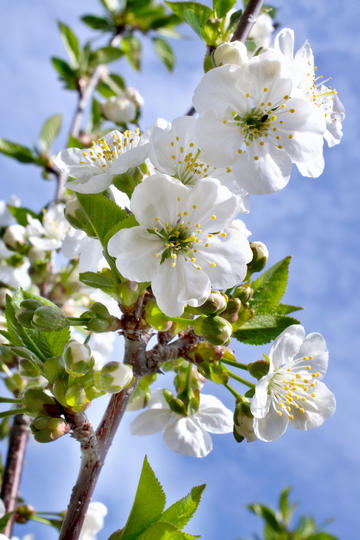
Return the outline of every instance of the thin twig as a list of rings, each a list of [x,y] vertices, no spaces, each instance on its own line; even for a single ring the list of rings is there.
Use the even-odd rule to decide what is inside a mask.
[[[256,19],[259,14],[263,4],[263,0],[249,0],[236,29],[232,37],[231,41],[238,41],[245,42],[247,38],[252,27],[256,21]]]
[[[30,432],[29,426],[30,422],[30,418],[23,414],[19,414],[14,417],[13,425],[10,432],[7,458],[3,475],[1,493],[1,497],[5,505],[6,512],[14,512],[17,506],[21,476],[23,467],[27,443]],[[13,513],[3,532],[6,536],[11,537],[15,518],[15,514]]]
[[[95,70],[91,76],[87,84],[81,79],[79,82],[78,99],[78,104],[74,116],[70,132],[72,137],[76,138],[79,136],[84,113],[91,98],[95,90],[98,83],[104,72],[104,65],[99,65]]]

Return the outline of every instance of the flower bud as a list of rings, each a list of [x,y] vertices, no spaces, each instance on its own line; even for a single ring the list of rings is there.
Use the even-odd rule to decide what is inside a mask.
[[[64,419],[60,417],[39,416],[34,419],[30,426],[31,430],[36,441],[43,443],[49,442],[53,441],[66,434],[70,431],[70,427]]]
[[[178,398],[173,395],[171,391],[164,389],[163,394],[171,410],[177,414],[182,415],[186,415],[186,413],[185,404]]]
[[[29,251],[27,255],[27,256],[31,262],[35,262],[42,261],[44,260],[46,256],[46,252],[38,247],[32,246]]]
[[[32,324],[32,320],[35,310],[44,305],[39,300],[31,299],[26,299],[20,303],[20,308],[16,311],[15,316],[18,322],[22,325],[29,328],[33,328]]]
[[[123,388],[131,382],[133,378],[133,372],[131,367],[125,364],[113,361],[104,365],[101,371],[101,387],[108,392],[113,393],[119,392]]]
[[[223,345],[229,342],[232,334],[232,327],[230,323],[225,319],[219,316],[210,317],[200,316],[194,321],[193,326],[195,333],[205,338],[206,340],[215,345]]]
[[[213,58],[216,66],[220,66],[226,64],[233,64],[241,66],[248,62],[248,55],[246,46],[241,42],[235,41],[233,42],[226,42],[219,45],[216,49],[213,54]]]
[[[84,409],[89,401],[86,395],[86,390],[79,384],[75,383],[68,387],[65,393],[65,398],[66,406],[76,411],[80,411]]]
[[[156,300],[151,300],[146,303],[145,310],[145,318],[147,323],[152,327],[159,331],[167,331],[172,327],[172,323],[169,319],[160,309],[157,305]]]
[[[129,308],[135,305],[139,297],[140,292],[139,287],[137,283],[133,281],[127,281],[119,285],[119,291],[120,303],[122,307]]]
[[[269,365],[269,361],[265,360],[260,360],[250,363],[248,366],[249,371],[251,375],[257,379],[260,379],[268,373],[270,364]]]
[[[35,513],[35,508],[30,505],[26,504],[22,505],[20,505],[16,507],[15,514],[15,522],[18,523],[24,524],[28,522],[32,517]]]
[[[118,320],[110,314],[106,307],[99,302],[94,302],[91,306],[88,311],[84,312],[81,316],[81,318],[90,318],[86,324],[87,329],[91,331],[98,332],[105,332],[115,330],[118,326]]]
[[[91,351],[89,347],[74,340],[71,340],[66,346],[63,354],[65,361],[65,368],[67,372],[71,375],[75,377],[80,377],[87,373],[92,367],[93,369],[94,361],[91,355]]]
[[[26,228],[18,224],[16,224],[8,227],[5,232],[3,239],[7,246],[13,249],[17,248],[24,245],[26,241]]]
[[[46,378],[51,385],[57,380],[64,374],[65,370],[65,365],[64,358],[60,356],[56,357],[52,357],[46,359],[43,365],[43,371]]]
[[[24,406],[30,414],[37,413],[37,414],[41,413],[44,414],[51,410],[57,410],[57,404],[54,398],[50,396],[42,390],[37,388],[32,388],[25,391],[23,397],[23,402]]]
[[[34,328],[44,331],[59,331],[69,326],[66,316],[61,309],[56,306],[50,306],[46,305],[36,309],[33,316],[32,320],[32,324]]]
[[[120,96],[115,96],[111,97],[103,103],[101,105],[101,110],[105,118],[115,123],[125,124],[135,119],[136,115],[136,108],[135,104],[131,101],[124,95]]]
[[[266,266],[269,255],[268,249],[264,243],[260,242],[250,242],[250,246],[253,253],[253,257],[252,261],[248,265],[248,273],[252,273],[259,272]]]
[[[222,312],[221,316],[231,323],[234,323],[238,318],[238,313],[241,307],[241,302],[239,298],[230,298],[227,305],[226,310]]]
[[[136,107],[140,108],[144,106],[144,100],[138,90],[132,87],[128,87],[125,91],[125,95],[128,99],[134,103]]]
[[[220,313],[224,311],[227,305],[228,298],[225,294],[218,291],[213,291],[205,302],[198,308],[196,308],[197,313],[200,313],[206,315],[211,315],[216,313]]]
[[[248,285],[243,285],[236,288],[232,296],[240,299],[242,304],[245,305],[252,297],[254,293],[253,289]]]
[[[6,296],[9,295],[11,296],[11,291],[5,287],[1,287],[0,290],[0,308],[5,308],[6,304]]]
[[[234,415],[234,437],[237,442],[242,442],[246,438],[248,442],[254,442],[257,438],[254,432],[253,425],[253,416],[250,410],[250,403],[248,399],[242,396],[241,400],[237,400]]]

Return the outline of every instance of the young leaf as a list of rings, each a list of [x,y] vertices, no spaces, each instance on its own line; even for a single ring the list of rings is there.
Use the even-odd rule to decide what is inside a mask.
[[[262,518],[273,530],[279,533],[286,532],[281,524],[278,520],[275,513],[272,509],[261,504],[253,504],[246,506],[250,511],[255,514]]]
[[[34,218],[39,220],[39,216],[36,213],[29,209],[24,207],[19,207],[8,205],[7,206],[7,207],[12,215],[13,215],[17,222],[19,224],[23,226],[27,226],[28,224],[27,216],[29,215]]]
[[[153,524],[147,529],[141,535],[136,537],[136,540],[188,540],[191,538],[199,538],[199,537],[187,534],[183,532],[178,529],[173,525],[169,523],[162,522],[158,522]]]
[[[172,49],[168,42],[162,38],[156,36],[153,40],[154,49],[169,71],[172,71],[174,66],[175,57]]]
[[[116,47],[107,46],[99,49],[90,53],[89,60],[89,67],[93,69],[102,64],[107,64],[119,59],[120,57],[124,55],[124,51]]]
[[[111,31],[115,28],[112,22],[104,17],[95,16],[91,15],[86,15],[80,18],[87,25],[91,28],[96,30],[105,31],[103,32]]]
[[[151,525],[159,520],[164,508],[166,499],[163,490],[148,461],[145,455],[142,470],[134,502],[127,522],[121,534],[121,540],[133,540],[140,537],[139,535]],[[142,540],[148,539],[148,540],[156,538],[160,540],[161,536],[154,535],[145,537]]]
[[[123,42],[122,43],[124,51],[130,63],[136,70],[140,70],[141,52],[142,47],[140,40],[136,37],[132,35],[123,38]]]
[[[171,2],[165,1],[165,3],[177,16],[183,20],[186,20],[186,12],[192,12],[196,17],[199,22],[201,28],[213,14],[212,10],[207,6],[203,4],[195,2]]]
[[[8,156],[20,162],[25,163],[34,163],[36,158],[33,156],[32,151],[28,148],[24,146],[12,142],[5,139],[0,138],[0,153]]]
[[[69,64],[60,58],[52,57],[51,61],[54,67],[60,76],[61,79],[66,82],[66,86],[70,89],[76,89],[76,72],[71,68]]]
[[[59,132],[61,127],[62,118],[61,114],[57,114],[48,118],[43,125],[41,131],[39,141],[41,148],[44,152],[48,152],[54,139],[55,139]]]
[[[85,195],[77,193],[78,199],[91,223],[99,239],[103,246],[106,246],[106,242],[109,231],[112,229],[128,216],[126,212],[116,205],[116,203],[100,194],[90,195]]]
[[[234,5],[236,2],[236,0],[213,0],[213,8],[217,16],[217,17],[221,18],[225,16],[230,10]]]
[[[266,313],[256,313],[254,317],[248,321],[231,335],[241,342],[249,344],[260,345],[265,344],[275,339],[284,329],[293,324],[299,324],[299,321],[293,318],[281,315]]]
[[[258,311],[265,313],[272,311],[279,303],[286,290],[289,265],[291,257],[287,257],[274,265],[266,271],[250,285],[254,291],[254,295],[250,302],[251,307]]]
[[[200,502],[203,491],[206,486],[205,484],[199,486],[195,486],[188,495],[181,499],[165,510],[160,519],[161,522],[165,521],[181,529],[188,523],[193,516]]]
[[[69,57],[71,65],[75,68],[79,67],[80,52],[78,40],[74,33],[68,26],[63,23],[59,21],[58,25],[63,43],[66,51]]]
[[[90,287],[102,289],[105,292],[109,292],[117,288],[118,283],[114,277],[113,273],[109,269],[105,269],[100,272],[88,272],[80,273],[79,278],[81,282]]]

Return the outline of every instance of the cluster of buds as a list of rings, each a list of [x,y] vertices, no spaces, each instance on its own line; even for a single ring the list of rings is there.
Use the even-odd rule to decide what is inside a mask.
[[[53,304],[49,305],[45,305],[42,301],[34,299],[27,299],[22,301],[20,307],[16,313],[16,320],[22,325],[28,328],[32,328],[47,332],[48,331],[58,331],[66,328],[69,324],[66,316],[60,308]]]
[[[103,332],[114,331],[119,328],[120,321],[115,317],[111,315],[105,305],[98,302],[94,302],[90,307],[89,310],[85,312],[81,315],[81,319],[86,319],[86,327],[89,331],[96,332]]]

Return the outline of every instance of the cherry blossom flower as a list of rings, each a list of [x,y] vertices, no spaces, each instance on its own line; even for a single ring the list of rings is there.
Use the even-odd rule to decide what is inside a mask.
[[[180,180],[184,185],[193,186],[202,179],[210,177],[218,179],[231,190],[237,185],[236,176],[235,178],[230,167],[215,168],[204,161],[202,152],[195,142],[195,129],[197,121],[192,117],[188,116],[184,116],[176,119],[170,124],[160,127],[154,126],[150,141],[151,145],[150,152],[150,158],[154,166],[157,171],[167,174]],[[247,212],[249,208],[249,198],[248,193],[244,190],[238,189],[238,193],[240,197],[240,204],[239,211]]]
[[[139,414],[130,425],[131,433],[137,435],[149,435],[163,431],[163,438],[166,445],[172,450],[181,454],[196,457],[205,457],[210,453],[213,447],[209,433],[219,434],[230,433],[233,429],[233,413],[227,408],[214,395],[200,394],[200,403],[198,411],[191,416],[182,416],[177,414],[170,409],[161,389],[157,389],[152,393],[147,410]]]
[[[4,200],[0,200],[0,227],[6,227],[10,225],[14,222],[14,218],[9,209],[8,210],[8,205],[15,206],[20,206],[20,199],[19,199],[14,195],[12,195],[8,203],[7,204]]]
[[[257,47],[267,47],[270,45],[272,33],[273,33],[274,29],[272,17],[267,13],[261,13],[256,19],[255,23],[251,29],[248,37],[254,40]]]
[[[97,540],[97,533],[103,528],[104,524],[104,518],[107,514],[107,508],[103,503],[99,502],[91,502],[89,505],[80,534],[79,540]]]
[[[180,316],[186,305],[199,306],[208,298],[212,287],[222,289],[231,287],[241,282],[245,278],[248,263],[253,256],[244,232],[237,228],[229,230],[232,220],[238,212],[238,199],[215,179],[204,180],[191,189],[183,185],[180,181],[165,175],[158,174],[148,178],[135,188],[130,205],[137,220],[140,225],[132,228],[119,230],[109,241],[108,248],[110,255],[116,258],[116,264],[121,274],[128,279],[139,282],[151,281],[152,290],[161,310],[169,316]]]
[[[101,110],[104,115],[106,119],[116,123],[125,124],[135,119],[136,115],[136,107],[134,103],[124,95],[118,96],[113,96],[101,104]]]
[[[296,96],[292,94],[294,86],[293,79],[282,76],[283,66],[280,60],[260,55],[253,58],[244,66],[226,65],[213,69],[204,75],[195,91],[193,103],[200,116],[197,125],[198,142],[207,160],[217,166],[231,166],[240,187],[251,193],[259,194],[277,191],[285,187],[290,177],[292,163],[296,164],[301,173],[306,176],[316,177],[322,173],[324,165],[322,150],[325,127],[324,117],[316,106],[304,96]]]
[[[292,325],[282,332],[272,345],[269,355],[270,365],[268,374],[260,379],[256,385],[255,394],[251,404],[251,411],[254,417],[254,430],[257,437],[264,441],[271,441],[280,437],[290,425],[296,428],[305,430],[318,427],[335,412],[336,404],[334,395],[324,383],[320,382],[327,370],[328,354],[326,343],[322,335],[318,333],[312,333],[305,336],[305,329],[300,325]]]
[[[58,154],[54,160],[55,165],[62,171],[69,176],[76,179],[67,183],[67,187],[72,190],[81,193],[98,193],[103,191],[109,187],[112,182],[113,176],[119,174],[126,172],[129,168],[135,167],[144,162],[147,157],[148,151],[148,144],[146,140],[136,128],[134,132],[126,131],[123,134],[116,130],[109,133],[102,138],[93,143],[91,148],[84,150],[76,148],[69,148],[62,151]]]
[[[88,237],[85,232],[71,227],[63,241],[62,246],[62,254],[69,259],[73,259],[79,255],[78,267],[80,271],[96,271],[108,266],[106,260],[103,256],[103,249],[99,240],[95,238]]]
[[[64,215],[64,204],[55,204],[45,211],[42,223],[38,220],[29,215],[27,217],[28,223],[26,230],[29,240],[34,247],[43,250],[55,250],[60,248],[66,234],[70,227]]]
[[[13,257],[14,253],[8,249],[2,240],[0,240],[0,283],[7,285],[14,288],[22,287],[24,289],[28,289],[31,285],[31,280],[28,271],[30,264],[27,259],[21,259],[18,261],[13,261]]]

